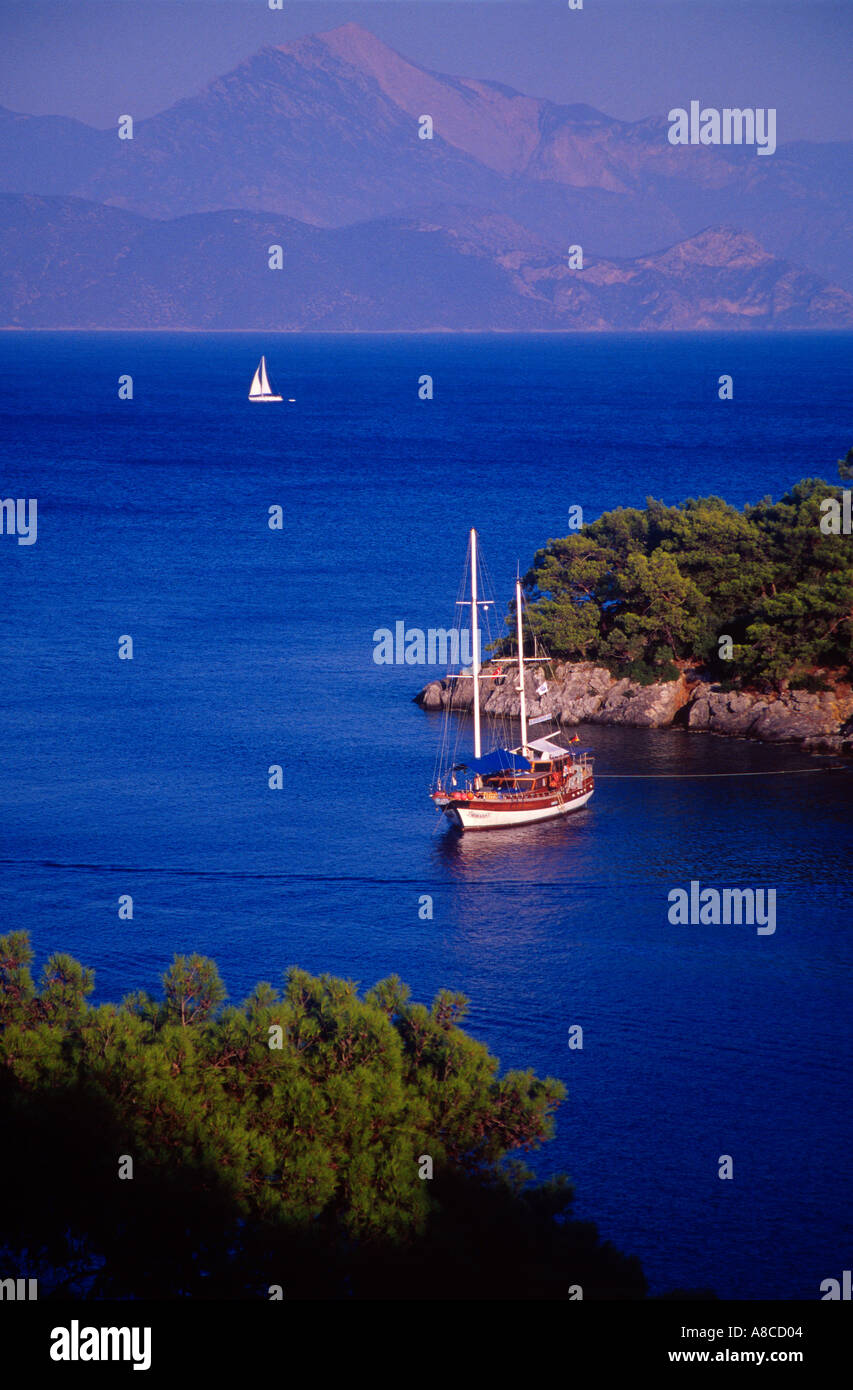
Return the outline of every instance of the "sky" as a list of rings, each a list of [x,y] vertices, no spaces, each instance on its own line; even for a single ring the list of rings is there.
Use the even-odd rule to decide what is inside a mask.
[[[665,114],[696,99],[709,106],[776,107],[779,142],[800,138],[824,141],[853,139],[853,84],[849,78],[853,40],[853,0],[593,0],[574,12],[564,0],[525,4],[510,0],[353,0],[346,3],[306,3],[284,0],[284,9],[271,11],[266,0],[0,0],[0,105],[24,113],[69,115],[100,128],[113,127],[120,113],[146,117],[191,94],[259,48],[355,20],[420,65],[459,75],[491,78],[525,92],[565,103],[585,102],[623,120]]]

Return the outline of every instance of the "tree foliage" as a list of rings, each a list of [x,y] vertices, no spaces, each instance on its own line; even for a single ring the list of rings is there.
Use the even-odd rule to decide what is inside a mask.
[[[463,995],[441,990],[429,1008],[410,1001],[408,988],[393,976],[361,994],[354,982],[291,968],[280,991],[262,981],[241,1006],[228,1006],[216,964],[199,956],[177,957],[163,978],[163,999],[139,992],[116,1004],[89,1005],[94,974],[65,955],[50,957],[37,990],[30,971],[33,955],[26,932],[0,937],[0,1116],[8,1141],[0,1154],[3,1205],[0,1244],[46,1275],[47,1289],[99,1297],[264,1297],[270,1284],[286,1285],[288,1297],[562,1297],[571,1283],[583,1285],[586,1297],[643,1297],[645,1286],[639,1264],[599,1241],[595,1228],[570,1220],[572,1190],[566,1178],[538,1184],[516,1156],[548,1140],[564,1086],[524,1070],[499,1074],[498,1060],[459,1026],[467,1007]],[[133,1177],[119,1177],[122,1156],[133,1160]],[[423,1157],[432,1159],[433,1178],[421,1175]]]
[[[849,536],[822,531],[821,501],[838,496],[838,489],[816,478],[801,481],[776,503],[769,498],[739,511],[718,497],[690,498],[677,507],[649,498],[644,510],[623,508],[605,513],[578,533],[550,542],[537,553],[525,581],[533,625],[553,657],[592,661],[641,681],[674,679],[681,664],[697,663],[724,677],[736,672],[743,684],[782,686],[822,668],[849,677],[853,652],[853,551]],[[720,660],[718,639],[725,634],[733,639],[733,661]],[[839,465],[843,475],[853,454]]]

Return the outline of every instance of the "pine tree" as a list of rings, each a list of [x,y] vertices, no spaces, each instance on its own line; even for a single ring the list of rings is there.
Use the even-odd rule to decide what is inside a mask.
[[[622,508],[603,514],[580,532],[551,542],[537,554],[524,582],[531,604],[531,620],[554,658],[594,661],[607,666],[613,674],[645,682],[674,679],[680,666],[701,665],[718,677],[731,678],[734,669],[718,655],[718,635],[730,634],[737,651],[736,671],[741,682],[779,687],[822,669],[848,680],[853,669],[853,558],[847,537],[822,531],[821,503],[838,491],[820,479],[804,479],[775,503],[768,497],[740,512],[717,497],[689,498],[677,508],[648,497],[645,510]],[[843,478],[853,465],[853,449],[839,465]]]
[[[460,1028],[468,1003],[460,993],[441,990],[429,1008],[412,1000],[397,976],[381,981],[362,995],[354,982],[291,968],[280,991],[262,981],[241,1006],[229,1006],[216,963],[199,956],[178,956],[163,977],[164,999],[132,994],[120,1004],[89,1005],[94,974],[66,955],[51,956],[35,989],[30,972],[33,954],[25,931],[0,937],[0,1119],[17,1141],[0,1149],[0,1188],[11,1195],[0,1216],[0,1250],[37,1250],[48,1288],[100,1297],[264,1296],[265,1283],[285,1281],[312,1297],[550,1296],[564,1284],[567,1258],[602,1296],[641,1297],[646,1289],[640,1268],[571,1220],[569,1182],[538,1184],[516,1156],[547,1141],[564,1090],[558,1081],[521,1070],[500,1075],[497,1058]],[[119,1178],[120,1157],[133,1159],[133,1179]],[[427,1155],[434,1175],[425,1181],[419,1169]]]

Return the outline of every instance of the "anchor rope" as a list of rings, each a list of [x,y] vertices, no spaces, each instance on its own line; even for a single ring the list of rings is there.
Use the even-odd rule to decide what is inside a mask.
[[[841,765],[836,765],[830,768],[817,768],[740,772],[731,772],[700,774],[685,773],[669,774],[613,774],[595,773],[596,780],[614,779],[631,780],[676,780],[718,778],[784,776],[814,774],[835,770],[847,770]]]

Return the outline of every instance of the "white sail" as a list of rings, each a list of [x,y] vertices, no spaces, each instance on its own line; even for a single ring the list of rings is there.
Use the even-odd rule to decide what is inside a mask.
[[[251,383],[249,394],[249,400],[256,402],[280,402],[283,398],[272,393],[266,369],[265,357],[262,356]]]

